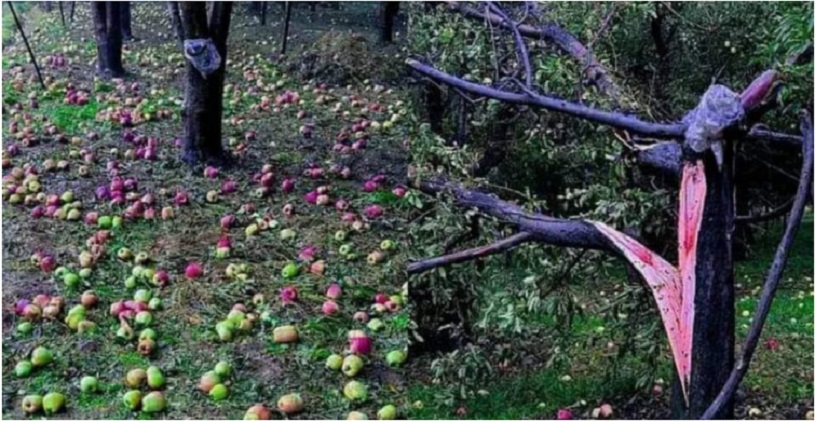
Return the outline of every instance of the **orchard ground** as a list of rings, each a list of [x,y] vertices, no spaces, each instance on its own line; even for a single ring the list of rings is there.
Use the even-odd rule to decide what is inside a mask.
[[[407,349],[408,307],[377,313],[371,309],[376,293],[404,297],[403,238],[407,200],[392,192],[405,179],[407,155],[399,122],[368,128],[367,148],[340,154],[332,150],[336,137],[363,116],[378,125],[392,119],[400,94],[382,81],[351,80],[351,85],[332,85],[319,92],[294,74],[299,70],[276,57],[283,15],[274,4],[268,9],[268,26],[262,27],[236,3],[229,38],[229,57],[223,138],[236,159],[214,178],[205,177],[203,165],[192,171],[178,160],[180,151],[174,140],[181,136],[180,108],[185,67],[163,3],[133,3],[133,32],[138,41],[126,42],[122,60],[128,73],[123,82],[94,80],[95,46],[88,3],[76,3],[75,21],[63,29],[58,10],[45,14],[35,6],[23,15],[28,35],[51,90],[41,90],[19,35],[3,51],[3,146],[16,143],[9,122],[19,120],[19,130],[29,126],[35,143],[22,147],[3,170],[4,176],[28,163],[38,169],[41,191],[49,195],[70,191],[81,204],[81,214],[122,215],[125,208],[96,198],[96,188],[112,184],[107,162],[118,161],[120,178],[137,180],[135,199],[151,194],[156,217],[127,219],[105,244],[106,254],[96,261],[89,276],[72,289],[29,261],[37,251],[56,257],[56,266],[79,272],[79,254],[88,248],[85,241],[98,230],[96,224],[30,216],[33,207],[3,202],[3,412],[7,417],[24,418],[20,403],[25,395],[61,392],[68,400],[59,418],[80,419],[148,417],[125,408],[123,402],[125,373],[135,368],[159,367],[165,375],[168,407],[160,417],[179,419],[241,418],[249,407],[260,402],[273,410],[283,394],[300,393],[306,405],[298,418],[341,419],[354,409],[374,418],[380,407],[392,403],[405,415],[409,403],[403,369],[386,365],[386,353]],[[353,5],[328,17],[300,6],[293,11],[290,46],[292,58],[333,28],[356,30],[375,40],[374,5]],[[135,341],[116,341],[120,322],[107,311],[112,302],[133,299],[135,289],[146,289],[164,301],[151,326],[157,334],[157,350],[149,357],[137,353]],[[365,330],[375,345],[357,379],[368,386],[367,401],[350,402],[341,391],[350,378],[324,367],[330,353],[348,354],[348,331]],[[67,305],[54,321],[35,320],[31,333],[17,332],[21,317],[15,313],[15,302],[42,294],[63,297]],[[116,256],[123,247],[150,256],[146,267],[169,272],[170,282],[161,289],[140,278],[133,289],[124,286],[135,265]],[[230,362],[235,371],[225,381],[230,396],[217,402],[198,390],[199,378],[221,361]],[[221,341],[215,328],[238,302],[259,317],[247,332],[235,331],[232,341]],[[85,315],[97,327],[79,334],[63,323],[67,310],[76,306],[86,288],[98,295],[99,304]],[[40,345],[54,352],[54,362],[25,377],[15,377],[15,366]],[[122,139],[127,131],[159,140],[155,160],[132,158],[126,151],[138,148]],[[321,310],[328,285],[335,282],[343,286],[337,315],[325,316]],[[252,178],[268,163],[275,179],[271,193],[262,198],[253,195],[260,182]],[[275,344],[272,329],[290,323],[299,329],[298,343]],[[325,260],[325,275],[310,274],[310,262],[299,253],[309,245],[317,247],[313,260]],[[306,203],[303,194],[329,185],[330,206]],[[133,113],[133,128],[126,128],[105,113],[122,105]],[[278,221],[280,226],[247,237],[244,228],[264,217]],[[397,245],[376,265],[365,260],[387,238]],[[89,96],[86,104],[64,104],[68,83]],[[355,230],[333,203],[344,198],[362,227]],[[287,90],[298,93],[303,105],[274,106],[274,99]],[[96,393],[80,393],[79,380],[88,375],[97,377],[101,386]],[[207,191],[219,191],[226,180],[237,181],[237,190],[208,202]],[[361,310],[384,324],[377,331],[351,318]],[[227,233],[232,244],[229,258],[215,258],[216,244]],[[189,261],[203,263],[203,276],[190,280],[184,276]],[[281,302],[281,288],[295,286],[298,298],[287,306]],[[46,160],[67,161],[67,169],[48,172],[42,168]],[[247,264],[248,275],[226,275],[229,264]],[[296,263],[300,274],[288,280],[280,274],[287,263]],[[364,210],[374,204],[385,209],[382,217],[364,217]],[[293,192],[282,192],[280,183],[288,177],[296,180]],[[220,219],[230,213],[237,219],[230,229],[222,229]],[[188,205],[173,204],[178,190],[189,194]],[[363,192],[364,183],[379,175],[378,189]],[[49,64],[47,57],[62,53],[66,66]],[[340,245],[351,244],[354,259],[339,255]],[[308,122],[314,122],[313,136],[305,137],[299,129]],[[15,32],[4,12],[3,37]],[[324,170],[319,178],[303,175],[313,167]],[[271,98],[270,109],[258,109],[263,95]],[[174,218],[162,219],[163,207],[174,209]],[[282,214],[286,203],[295,207],[291,217]],[[348,167],[346,178],[328,171]],[[294,238],[281,238],[283,229],[294,230]],[[336,240],[337,231],[348,232],[347,241]],[[138,105],[124,102],[137,96],[144,100]],[[37,108],[32,108],[29,95],[37,97]],[[252,303],[262,293],[264,304]],[[69,142],[56,141],[61,133]],[[56,133],[45,133],[52,124]]]

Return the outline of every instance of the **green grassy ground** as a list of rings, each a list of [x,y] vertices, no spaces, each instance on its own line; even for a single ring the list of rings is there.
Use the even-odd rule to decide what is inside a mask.
[[[629,369],[609,378],[604,374],[608,359],[583,359],[575,357],[576,361],[590,365],[579,368],[579,374],[564,379],[564,368],[538,370],[495,377],[469,398],[452,400],[448,386],[434,385],[428,382],[411,385],[410,397],[413,403],[411,418],[430,419],[464,417],[474,419],[506,419],[553,418],[558,408],[572,407],[579,416],[588,416],[592,408],[605,401],[610,401],[620,410],[630,407],[650,407],[662,409],[662,417],[667,417],[667,400],[651,396],[647,389],[637,388],[637,372],[650,368],[647,364],[633,357],[625,360],[623,367]],[[783,418],[803,418],[807,406],[812,407],[813,383],[812,357],[813,353],[813,215],[809,213],[795,241],[781,287],[775,300],[762,337],[762,345],[755,356],[744,385],[747,394],[737,416],[744,417],[745,409],[754,408],[760,410],[754,417]],[[746,332],[756,304],[763,278],[770,265],[782,228],[777,223],[754,245],[750,259],[736,263],[736,279],[740,286],[737,307],[737,334],[739,343]],[[595,327],[607,325],[599,316],[575,321],[574,332],[593,332]],[[655,377],[670,380],[672,371],[670,358],[666,355],[661,361]],[[650,417],[653,413],[625,409],[627,417]],[[764,345],[769,338],[779,342],[778,350],[769,350]],[[594,351],[584,351],[590,356]]]

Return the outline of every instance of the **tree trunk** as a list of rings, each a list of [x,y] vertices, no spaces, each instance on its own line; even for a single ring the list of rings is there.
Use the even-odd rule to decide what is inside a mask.
[[[71,3],[70,14],[69,19],[72,24],[74,20],[74,15],[76,3],[77,2],[73,1]]]
[[[121,21],[122,33],[123,39],[128,41],[133,39],[131,23],[131,4],[128,0],[120,3],[121,11]]]
[[[58,5],[59,10],[62,24],[63,28],[67,27],[66,26],[65,13],[64,14],[63,2],[59,2]]]
[[[725,383],[734,364],[735,320],[735,309],[732,240],[735,222],[735,207],[733,199],[733,141],[724,141],[725,155],[721,171],[711,152],[706,152],[703,158],[707,188],[696,250],[695,289],[691,380],[689,386],[689,404],[685,406],[682,393],[675,387],[673,397],[675,418],[698,419],[713,401]],[[731,401],[716,418],[733,419],[733,406]],[[692,162],[699,158],[695,154],[683,151],[683,162]]]
[[[98,64],[97,69],[100,75],[106,78],[113,77],[121,77],[124,73],[121,54],[122,48],[120,5],[118,2],[92,2],[93,12],[94,29],[97,42],[97,58]]]
[[[288,0],[285,4],[285,12],[283,32],[282,39],[281,49],[280,54],[282,55],[286,54],[290,19],[292,4]]]
[[[266,19],[268,2],[263,2],[261,3],[260,14],[260,22],[261,26],[265,26],[266,24]]]
[[[226,164],[226,158],[221,141],[223,85],[227,58],[226,42],[229,28],[232,2],[218,2],[214,4],[209,24],[207,20],[207,10],[204,2],[184,2],[180,4],[181,18],[185,34],[189,39],[212,38],[221,57],[220,67],[205,78],[188,60],[185,84],[185,98],[183,114],[184,122],[184,145],[183,160],[192,166],[200,162],[217,165]]]
[[[394,24],[395,16],[398,14],[400,3],[395,1],[388,1],[379,3],[381,17],[380,30],[380,41],[384,43],[389,43],[393,41]]]

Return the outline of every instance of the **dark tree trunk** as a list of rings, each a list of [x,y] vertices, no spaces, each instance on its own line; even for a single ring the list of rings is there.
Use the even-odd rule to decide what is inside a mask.
[[[389,43],[393,41],[394,24],[395,18],[399,11],[400,3],[395,1],[380,2],[379,4],[381,17],[380,28],[380,41],[384,43]]]
[[[682,393],[675,386],[673,395],[675,417],[685,419],[698,419],[713,401],[725,383],[734,365],[735,319],[735,309],[732,240],[735,222],[735,207],[733,199],[733,155],[732,140],[724,144],[725,157],[721,171],[710,152],[705,153],[704,161],[707,190],[699,233],[696,255],[695,309],[693,335],[691,380],[689,386],[689,407],[685,406]],[[733,419],[732,401],[716,418],[722,419]],[[684,161],[695,160],[694,154],[686,151]]]
[[[64,14],[63,2],[59,2],[58,5],[59,10],[62,24],[63,28],[67,27],[66,26],[65,13]]]
[[[424,90],[426,114],[427,119],[433,132],[441,136],[443,131],[443,124],[444,104],[442,91],[438,85],[434,83],[426,83],[424,86]]]
[[[74,15],[76,3],[77,2],[73,1],[71,3],[70,13],[70,17],[69,18],[71,23],[73,23],[74,19]]]
[[[207,22],[206,2],[184,2],[180,4],[181,18],[186,36],[191,39],[212,38],[221,57],[221,65],[216,71],[204,78],[198,70],[188,61],[185,85],[185,97],[183,114],[184,122],[184,145],[183,160],[191,165],[202,162],[217,165],[224,165],[226,158],[221,141],[223,85],[227,58],[226,42],[230,23],[232,2],[214,2],[210,20]]]
[[[263,2],[261,3],[260,14],[260,22],[261,26],[265,26],[266,24],[266,19],[268,2]]]
[[[290,2],[286,1],[285,4],[285,13],[283,31],[282,39],[281,48],[280,54],[282,55],[286,54],[290,19],[292,6]]]
[[[184,33],[181,21],[179,6],[177,1],[167,1],[168,11],[170,15],[172,25],[178,39],[180,47],[183,50]]]
[[[97,51],[98,71],[101,76],[106,77],[121,77],[124,73],[121,54],[122,50],[121,17],[120,4],[117,2],[92,2],[93,11],[94,29],[97,42]]]
[[[128,0],[120,3],[121,11],[121,21],[122,33],[123,39],[127,40],[131,40],[133,39],[131,23],[131,4]]]

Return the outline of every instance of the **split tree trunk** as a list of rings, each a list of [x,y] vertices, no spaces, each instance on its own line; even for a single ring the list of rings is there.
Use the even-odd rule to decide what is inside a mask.
[[[133,39],[131,23],[131,4],[129,1],[120,2],[121,13],[121,17],[122,35],[125,40],[131,40]]]
[[[205,78],[188,60],[185,84],[185,100],[183,113],[184,125],[184,143],[183,160],[192,166],[201,162],[216,165],[226,164],[226,157],[221,143],[223,86],[227,56],[226,42],[229,28],[232,2],[216,2],[213,7],[210,20],[207,20],[206,2],[182,2],[179,4],[184,32],[187,39],[212,38],[221,57],[221,66]]]
[[[97,2],[92,3],[93,13],[94,29],[97,42],[97,69],[100,75],[107,78],[112,77],[120,77],[124,75],[124,70],[122,64],[122,47],[121,16],[120,3],[116,2]]]
[[[400,3],[395,1],[380,2],[381,25],[380,28],[380,41],[384,43],[389,43],[393,41],[394,24],[395,18],[399,11]]]
[[[718,167],[712,153],[705,152],[703,159],[707,189],[696,251],[695,289],[691,380],[689,387],[689,402],[686,406],[680,389],[675,385],[673,396],[674,417],[684,419],[699,419],[723,387],[734,365],[735,347],[735,307],[732,241],[735,223],[735,207],[733,199],[733,141],[724,141],[725,155],[721,171]],[[717,419],[733,419],[732,401],[717,415]],[[700,157],[684,150],[683,162],[695,161]]]

